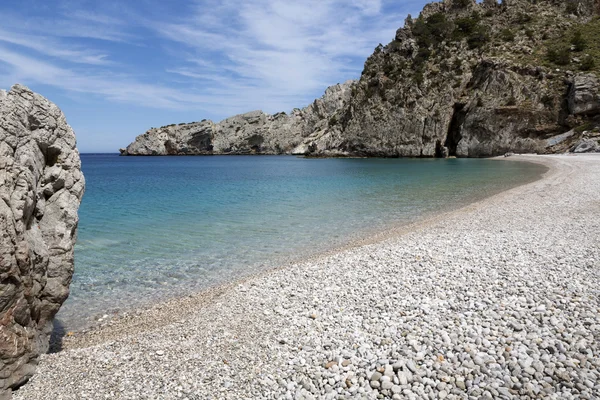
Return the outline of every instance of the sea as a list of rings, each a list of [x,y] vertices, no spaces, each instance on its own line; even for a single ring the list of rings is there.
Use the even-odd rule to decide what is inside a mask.
[[[93,325],[99,318],[176,297],[184,296],[278,266],[342,247],[358,239],[442,212],[452,210],[510,188],[536,180],[546,168],[532,163],[483,159],[369,159],[352,158],[312,159],[289,156],[200,156],[170,157],[122,157],[111,154],[81,154],[82,166],[87,186],[79,213],[80,219],[75,254],[75,269],[70,296],[56,317],[65,330],[81,330]]]

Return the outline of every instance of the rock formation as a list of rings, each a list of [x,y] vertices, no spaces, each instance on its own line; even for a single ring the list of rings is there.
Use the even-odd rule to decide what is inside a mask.
[[[403,28],[399,29],[394,40],[386,46],[379,45],[367,61],[360,80],[329,88],[327,94],[306,109],[272,116],[256,112],[230,118],[216,125],[209,121],[151,130],[138,138],[122,153],[132,155],[155,154],[303,154],[317,156],[338,156],[487,157],[512,152],[552,153],[566,150],[585,138],[584,132],[597,132],[600,127],[600,65],[596,65],[600,20],[593,16],[600,11],[599,0],[506,0],[500,3],[495,0],[446,0],[426,5],[418,18],[408,17]],[[563,137],[566,131],[574,134]]]
[[[120,150],[123,155],[182,155],[205,154],[275,154],[305,152],[302,148],[296,148],[305,139],[310,140],[316,138],[323,132],[330,128],[330,123],[335,114],[349,99],[354,80],[328,88],[322,98],[316,100],[310,105],[302,109],[294,109],[290,114],[282,113],[270,115],[258,110],[229,118],[217,123],[207,120],[192,123],[166,126],[152,129],[140,136],[125,149]]]
[[[0,397],[10,397],[11,389],[20,386],[33,374],[39,355],[47,351],[54,316],[68,296],[74,265],[73,253],[78,221],[78,209],[84,190],[84,178],[80,169],[80,160],[73,131],[58,107],[41,96],[20,85],[15,85],[8,93],[0,91],[0,247]]]

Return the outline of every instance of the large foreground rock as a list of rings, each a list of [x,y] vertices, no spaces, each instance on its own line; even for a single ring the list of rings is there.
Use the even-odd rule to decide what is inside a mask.
[[[17,84],[8,92],[0,92],[0,366],[0,397],[10,397],[10,390],[22,384],[33,374],[39,355],[47,351],[54,316],[68,296],[74,265],[73,254],[78,218],[77,212],[84,190],[84,178],[80,169],[80,160],[73,131],[58,107],[43,97]]]

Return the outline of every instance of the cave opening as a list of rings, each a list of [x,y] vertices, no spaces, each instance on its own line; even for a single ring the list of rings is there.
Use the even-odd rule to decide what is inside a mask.
[[[456,156],[458,144],[462,138],[461,131],[461,127],[464,121],[465,115],[464,109],[465,105],[464,103],[455,103],[453,113],[444,145],[448,150],[448,156]]]

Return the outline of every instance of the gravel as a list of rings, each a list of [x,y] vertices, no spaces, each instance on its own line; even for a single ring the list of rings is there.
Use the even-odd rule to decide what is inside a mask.
[[[592,399],[600,397],[600,156],[514,156],[505,161],[526,160],[544,163],[552,167],[543,179],[388,235],[386,239],[259,275],[222,290],[166,303],[113,321],[100,330],[67,338],[63,352],[43,356],[37,373],[30,382],[14,394],[15,399],[311,399],[382,398],[405,399]]]

